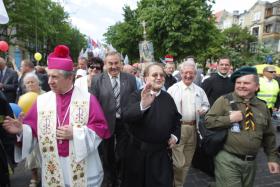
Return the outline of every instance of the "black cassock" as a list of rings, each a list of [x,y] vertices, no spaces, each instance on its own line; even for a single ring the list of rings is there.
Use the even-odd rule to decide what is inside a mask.
[[[124,177],[122,187],[173,187],[173,178],[172,151],[168,147],[168,141],[171,135],[172,134],[176,136],[179,142],[181,128],[180,123],[181,116],[178,112],[172,97],[167,92],[163,91],[157,96],[150,107],[144,111],[140,110],[141,91],[135,91],[130,97],[126,108],[123,113],[124,120],[129,124],[130,139],[125,156]]]
[[[11,108],[10,107],[8,102],[2,92],[0,90],[0,119],[1,117],[0,124],[0,186],[3,187],[10,186],[9,178],[8,161],[8,157],[7,153],[8,153],[12,154],[9,156],[13,156],[13,151],[14,145],[13,147],[15,137],[14,135],[10,135],[6,132],[2,126],[3,121],[6,115],[7,116],[13,117],[13,113]],[[10,152],[7,151],[11,150],[10,151]],[[13,158],[14,157],[10,158],[13,159]]]

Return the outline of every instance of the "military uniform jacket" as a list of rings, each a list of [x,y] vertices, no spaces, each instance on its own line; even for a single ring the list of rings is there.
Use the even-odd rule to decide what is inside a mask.
[[[256,130],[244,130],[244,118],[240,123],[241,127],[241,131],[238,133],[230,131],[231,125],[229,116],[229,112],[232,110],[228,100],[222,96],[218,98],[209,111],[206,116],[206,126],[209,128],[214,128],[218,127],[223,128],[228,128],[228,136],[223,149],[229,152],[237,154],[246,155],[256,155],[260,147],[263,146],[265,152],[268,157],[268,161],[272,161],[276,162],[278,161],[276,149],[276,143],[274,131],[271,124],[271,120],[269,111],[266,106],[265,102],[255,97],[251,98],[249,102],[253,113],[254,118],[253,119],[256,125]],[[237,104],[238,109],[242,111],[244,117],[245,116],[245,109],[246,107],[244,99],[240,98],[233,92],[233,99]]]

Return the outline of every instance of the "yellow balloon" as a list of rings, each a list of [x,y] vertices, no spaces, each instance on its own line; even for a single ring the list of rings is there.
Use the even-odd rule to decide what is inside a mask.
[[[33,104],[36,100],[38,96],[38,94],[34,92],[28,92],[26,93],[21,96],[20,97],[18,103],[19,106],[25,114],[29,111]]]
[[[42,58],[42,57],[41,53],[38,52],[37,51],[34,55],[35,60],[39,62]]]

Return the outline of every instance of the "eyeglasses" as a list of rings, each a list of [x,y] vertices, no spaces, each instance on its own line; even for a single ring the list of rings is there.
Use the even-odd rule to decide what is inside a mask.
[[[155,73],[150,76],[157,78],[159,75],[161,78],[164,77],[166,76],[162,73]]]
[[[272,73],[276,73],[276,71],[268,71],[266,72]]]
[[[89,68],[99,70],[101,70],[101,67],[99,66],[94,65],[90,65]]]

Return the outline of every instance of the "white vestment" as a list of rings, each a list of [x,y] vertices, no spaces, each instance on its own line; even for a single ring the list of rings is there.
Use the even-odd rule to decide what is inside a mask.
[[[55,136],[57,119],[56,112],[56,97],[55,93],[51,91],[38,97],[37,102],[37,112],[38,118],[37,129],[37,133],[39,144],[42,161],[42,187],[52,186],[55,187],[59,186],[64,187],[72,186],[79,187],[100,187],[103,179],[103,170],[98,151],[98,146],[102,139],[92,130],[87,127],[89,104],[90,94],[78,88],[74,88],[70,104],[69,124],[73,126],[73,139],[69,141],[69,154],[66,158],[58,155],[57,141]],[[18,162],[25,158],[29,154],[30,154],[34,146],[37,142],[37,138],[33,137],[31,127],[28,125],[23,125],[23,132],[21,137],[22,141],[22,147],[20,148],[16,146],[15,151],[15,160]],[[53,139],[56,143],[50,143]],[[80,116],[81,110],[83,110],[81,117]],[[56,175],[50,175],[54,173]]]

